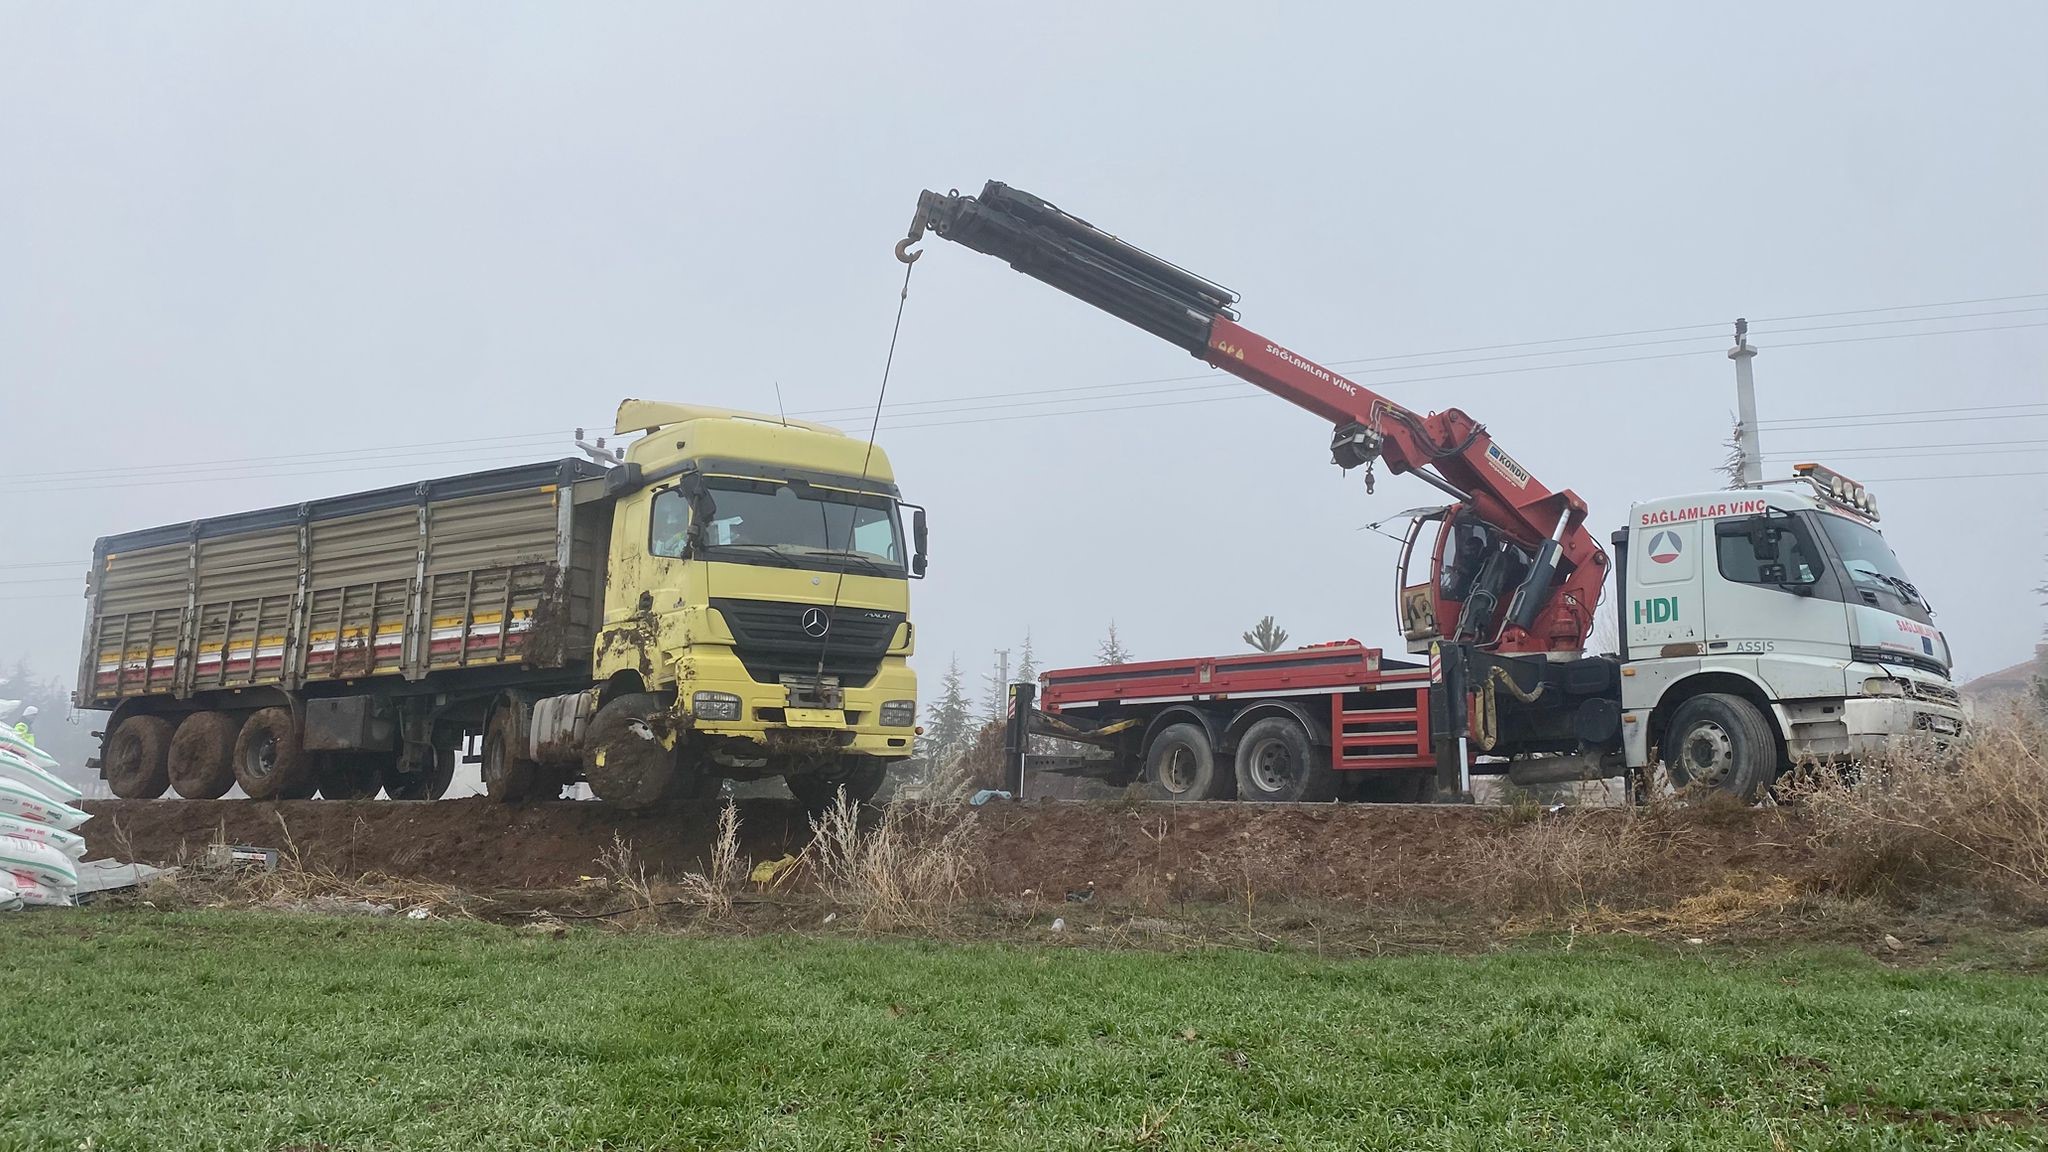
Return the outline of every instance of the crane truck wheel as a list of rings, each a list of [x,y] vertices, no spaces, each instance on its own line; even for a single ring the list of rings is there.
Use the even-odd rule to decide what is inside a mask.
[[[289,707],[268,707],[253,713],[243,725],[233,748],[233,769],[236,781],[250,798],[258,800],[307,799],[314,795],[318,784],[311,758],[303,751],[298,723]]]
[[[317,758],[316,771],[319,793],[322,798],[338,800],[365,800],[375,798],[383,783],[383,765],[392,759],[389,753],[356,750],[324,753]]]
[[[161,717],[138,715],[125,718],[106,746],[104,776],[113,795],[126,799],[156,799],[169,788],[168,758],[173,732],[171,722]]]
[[[790,792],[811,813],[821,813],[835,804],[842,788],[851,804],[860,805],[871,803],[878,793],[886,775],[887,762],[870,756],[847,756],[833,771],[785,776],[784,781]]]
[[[1219,770],[1214,751],[1206,730],[1196,723],[1177,723],[1162,729],[1154,736],[1147,749],[1143,780],[1145,793],[1148,799],[1174,801],[1228,800],[1235,790],[1235,779],[1227,772]]]
[[[585,738],[584,776],[597,798],[622,809],[648,809],[675,795],[684,766],[675,746],[681,737],[669,720],[667,706],[659,696],[637,693],[618,696],[600,708],[590,721]]]
[[[1268,802],[1324,802],[1334,798],[1338,782],[1327,751],[1317,747],[1300,721],[1288,716],[1269,716],[1250,725],[1239,739],[1236,760],[1238,799]]]
[[[421,746],[409,746],[409,751],[417,758],[425,758],[428,766],[423,770],[405,771],[404,756],[386,759],[380,766],[386,795],[393,800],[416,801],[430,801],[442,799],[453,780],[457,751],[454,746],[425,748]]]
[[[1727,792],[1747,802],[1755,802],[1774,779],[1779,752],[1770,723],[1756,706],[1742,697],[1719,693],[1703,693],[1684,702],[1673,715],[1663,741],[1663,760],[1675,786],[1682,790],[1689,787],[1710,788]]]
[[[517,715],[512,707],[500,707],[493,714],[485,733],[480,774],[488,796],[495,802],[510,804],[536,799],[547,799],[548,783],[557,781],[555,774],[545,769],[537,762],[526,757],[524,748],[520,746]],[[553,793],[558,797],[560,784],[556,782]]]
[[[171,788],[181,797],[189,799],[219,799],[234,786],[233,752],[241,721],[237,715],[219,711],[203,711],[189,715],[178,725],[169,749],[168,772]]]

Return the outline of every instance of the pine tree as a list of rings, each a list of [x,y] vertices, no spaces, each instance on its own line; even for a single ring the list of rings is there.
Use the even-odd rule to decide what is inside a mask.
[[[1112,666],[1130,663],[1132,659],[1131,653],[1121,643],[1115,622],[1110,620],[1107,636],[1098,648],[1097,659],[1099,664]]]
[[[1034,646],[1031,634],[1028,629],[1022,646],[1018,664],[1012,678],[1013,683],[1036,683],[1038,676]]]
[[[1286,642],[1290,635],[1287,631],[1276,626],[1273,615],[1263,616],[1253,629],[1243,634],[1243,641],[1259,651],[1269,653],[1279,650]]]
[[[927,758],[934,761],[944,760],[964,744],[972,718],[972,708],[965,696],[962,672],[954,655],[941,682],[938,697],[929,710],[923,752]]]

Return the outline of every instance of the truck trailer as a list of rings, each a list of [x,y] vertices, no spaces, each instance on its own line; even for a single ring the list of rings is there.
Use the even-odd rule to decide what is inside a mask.
[[[550,798],[579,779],[601,800],[636,809],[707,794],[722,780],[781,776],[797,797],[818,806],[843,789],[857,801],[872,798],[889,764],[912,754],[916,711],[907,582],[926,571],[925,510],[902,502],[885,451],[827,426],[711,408],[628,399],[619,408],[615,433],[636,438],[622,454],[504,468],[104,537],[94,546],[76,706],[110,711],[96,768],[117,797],[219,798],[238,785],[251,798],[438,799],[448,788],[459,752],[477,737],[487,794],[505,802]]]
[[[1944,746],[1962,735],[1964,715],[1932,608],[1879,534],[1876,499],[1860,483],[1814,463],[1775,483],[1640,502],[1603,547],[1574,491],[1548,488],[1463,410],[1417,413],[1239,324],[1236,293],[1145,251],[1032,194],[990,181],[978,196],[925,191],[897,255],[911,262],[927,232],[991,256],[1330,422],[1332,463],[1362,473],[1371,494],[1376,467],[1425,481],[1448,502],[1412,510],[1399,561],[1395,619],[1406,658],[1352,641],[1285,652],[1056,670],[1043,674],[1043,709],[1018,704],[1009,746],[1021,760],[1035,732],[1095,745],[1108,755],[1063,765],[1139,785],[1161,799],[1316,801],[1340,797],[1408,801],[1467,797],[1473,775],[1498,774],[1528,784],[1627,776],[1661,763],[1677,785],[1715,788],[1754,800],[1797,763],[1878,757],[1912,741]],[[1585,652],[1605,587],[1613,588],[1619,652]]]

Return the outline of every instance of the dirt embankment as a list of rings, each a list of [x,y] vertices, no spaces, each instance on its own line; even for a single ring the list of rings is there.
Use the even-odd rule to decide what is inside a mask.
[[[1538,909],[1580,902],[1660,903],[1745,884],[1809,882],[1815,864],[1803,828],[1782,810],[1665,811],[1577,810],[1542,815],[1497,808],[1319,805],[1313,806],[1001,803],[974,810],[977,888],[986,896],[1016,896],[1027,890],[1056,900],[1090,890],[1144,904],[1166,899],[1238,902],[1286,897],[1383,907],[1451,903]],[[478,798],[431,803],[191,801],[95,802],[85,831],[94,855],[115,854],[160,864],[195,858],[216,840],[294,851],[306,865],[345,874],[379,873],[475,888],[543,888],[570,885],[598,870],[597,857],[617,836],[630,843],[651,874],[703,871],[718,817],[712,804],[649,815],[624,814],[591,802],[507,807]],[[751,800],[740,804],[741,853],[758,861],[801,850],[811,830],[800,806],[788,801]]]

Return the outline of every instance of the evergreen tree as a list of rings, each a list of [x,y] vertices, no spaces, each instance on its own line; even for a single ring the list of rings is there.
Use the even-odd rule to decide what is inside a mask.
[[[955,752],[967,738],[972,716],[972,706],[965,696],[961,670],[956,655],[951,660],[941,683],[938,697],[929,710],[923,750],[927,758],[941,761]]]
[[[1097,650],[1097,659],[1099,664],[1112,666],[1130,663],[1133,655],[1122,645],[1114,619],[1109,623],[1107,635]]]
[[[1016,683],[1036,683],[1038,676],[1034,645],[1029,629],[1024,639],[1017,667],[1011,679]]]
[[[1259,651],[1269,653],[1279,650],[1286,642],[1290,635],[1287,631],[1276,626],[1273,615],[1263,616],[1253,629],[1243,634],[1243,641]]]

